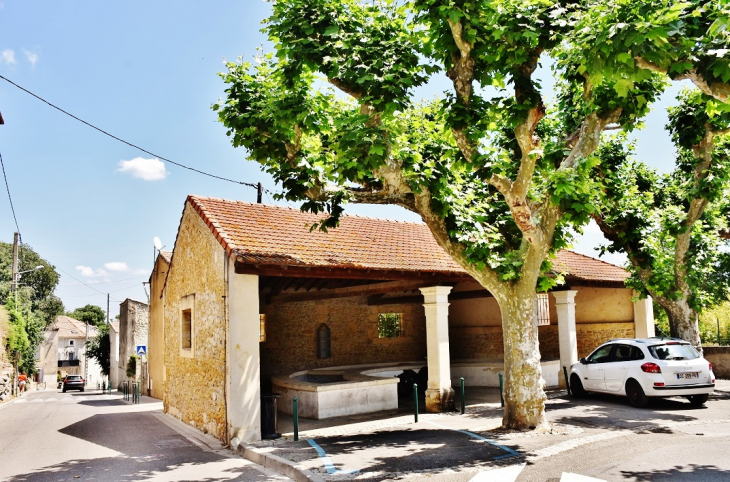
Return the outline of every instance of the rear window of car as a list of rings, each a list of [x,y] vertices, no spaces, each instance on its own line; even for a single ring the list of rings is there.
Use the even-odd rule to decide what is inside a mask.
[[[649,352],[655,359],[664,360],[687,360],[699,358],[700,354],[689,344],[667,344],[663,345],[657,345],[648,347]]]
[[[81,376],[77,376],[79,375],[75,376],[67,376],[67,380],[70,381],[76,381],[81,380]]]

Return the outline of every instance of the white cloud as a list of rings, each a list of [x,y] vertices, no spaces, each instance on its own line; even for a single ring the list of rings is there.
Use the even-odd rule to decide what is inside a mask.
[[[16,62],[15,57],[15,53],[13,50],[9,49],[4,49],[0,54],[0,59],[9,65],[11,64],[15,64]]]
[[[124,262],[109,262],[104,264],[104,266],[107,270],[112,271],[124,272],[130,270],[129,266]]]
[[[146,181],[152,181],[165,179],[169,173],[166,169],[165,164],[161,161],[157,159],[147,159],[138,157],[133,159],[120,161],[118,172],[130,172],[135,178],[140,178]]]
[[[82,276],[89,277],[100,277],[108,275],[105,270],[101,269],[94,270],[93,268],[86,266],[78,265],[76,268]]]
[[[33,68],[38,60],[38,54],[32,52],[27,50],[23,49],[23,52],[29,62],[30,62],[32,66]]]

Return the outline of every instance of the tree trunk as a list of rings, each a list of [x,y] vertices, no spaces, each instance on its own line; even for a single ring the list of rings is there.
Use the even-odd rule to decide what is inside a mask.
[[[682,339],[690,343],[702,354],[702,350],[698,322],[698,313],[689,306],[686,298],[681,298],[677,300],[657,300],[668,315],[670,330],[670,336]]]
[[[536,298],[535,289],[521,283],[506,297],[498,297],[502,318],[504,349],[504,367],[505,381],[503,394],[505,405],[503,420],[503,427],[522,430],[529,429],[545,430],[549,426],[545,413],[546,396],[543,389],[544,383],[541,372],[537,324],[537,320],[534,315],[534,305]]]

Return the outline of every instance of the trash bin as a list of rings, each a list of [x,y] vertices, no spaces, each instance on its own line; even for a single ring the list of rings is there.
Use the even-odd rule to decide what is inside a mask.
[[[261,394],[261,433],[262,439],[276,439],[281,437],[281,434],[277,430],[277,399],[281,394],[276,393]]]

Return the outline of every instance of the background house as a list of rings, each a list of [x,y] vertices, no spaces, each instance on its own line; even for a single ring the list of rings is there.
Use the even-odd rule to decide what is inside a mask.
[[[97,335],[98,331],[95,327],[66,316],[59,316],[45,329],[43,342],[39,347],[39,355],[38,359],[39,379],[51,387],[56,385],[58,374],[62,377],[69,375],[81,375],[85,377],[87,386],[95,388],[103,379],[101,368],[95,359],[86,357],[85,341]]]
[[[149,304],[129,299],[125,299],[120,305],[119,326],[119,352],[118,367],[122,381],[126,380],[126,371],[130,356],[135,355],[137,346],[147,346],[148,342],[149,328]],[[136,365],[136,372],[135,379],[143,383],[143,393],[147,394],[148,390],[147,359],[147,355],[139,357],[139,361]]]
[[[109,324],[110,354],[110,370],[109,379],[111,386],[119,388],[126,377],[124,370],[120,369],[119,346],[119,321],[111,321]]]
[[[446,410],[456,369],[491,367],[493,378],[470,378],[471,383],[495,383],[503,354],[501,318],[497,302],[440,248],[425,225],[351,216],[343,217],[339,227],[326,233],[308,229],[319,217],[288,208],[191,196],[186,201],[172,257],[165,277],[152,277],[152,311],[163,314],[154,318],[164,341],[163,367],[150,370],[163,372],[165,411],[231,444],[260,438],[260,394],[280,378],[309,370],[347,366],[410,363],[428,367],[427,410]],[[632,292],[624,287],[625,270],[602,261],[569,252],[561,252],[554,266],[567,280],[558,290],[538,296],[536,312],[545,379],[559,384],[561,365],[569,365],[608,338],[654,335],[650,300],[632,302]],[[353,404],[343,397],[338,408]],[[155,269],[163,272],[160,256]]]

